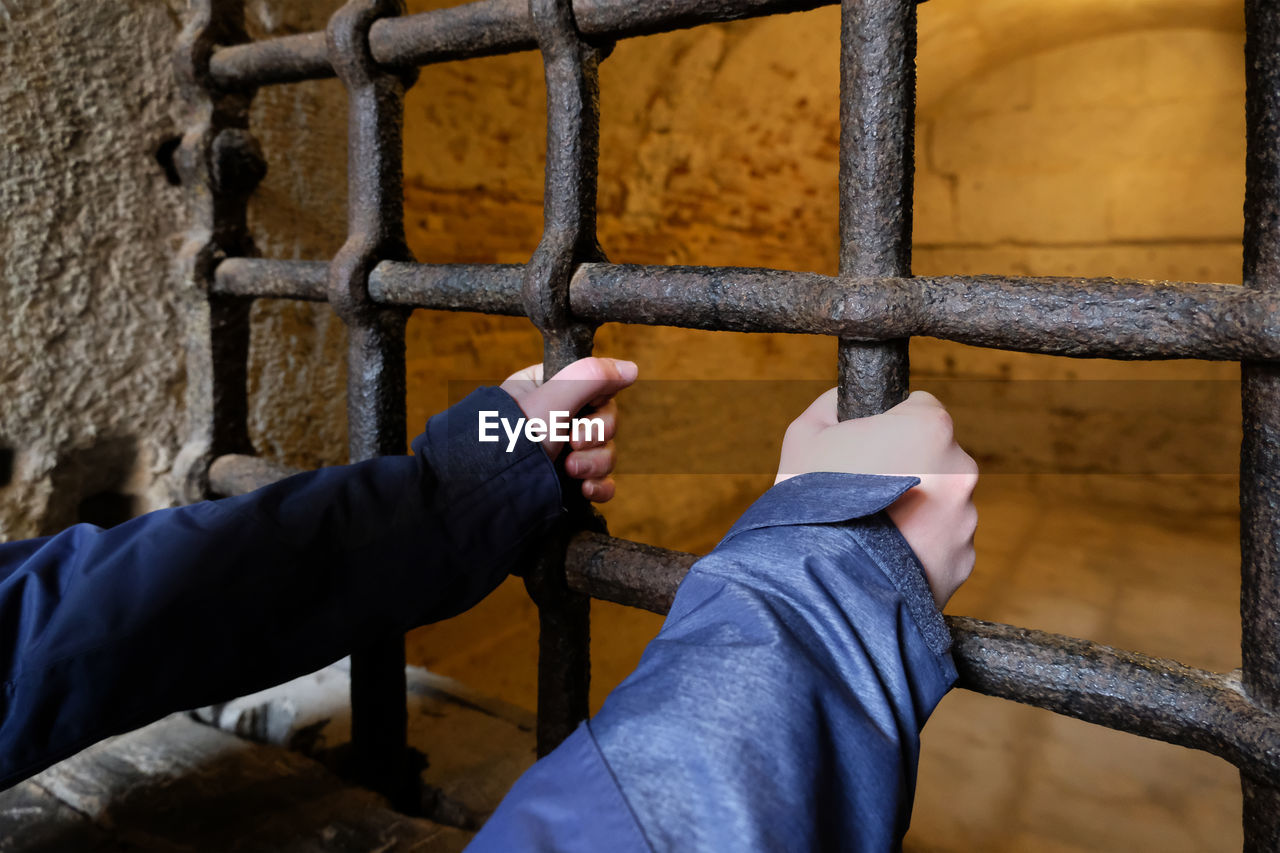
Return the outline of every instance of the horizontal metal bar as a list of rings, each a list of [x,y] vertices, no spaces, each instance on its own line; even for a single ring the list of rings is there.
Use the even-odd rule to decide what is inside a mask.
[[[1280,295],[1223,284],[1096,279],[978,276],[845,279],[807,273],[741,268],[641,266],[584,263],[573,277],[570,299],[574,314],[585,320],[735,331],[823,334],[863,340],[884,340],[907,336],[929,336],[978,346],[1065,356],[1140,359],[1280,360],[1280,339],[1274,324],[1280,310]],[[370,292],[375,301],[388,305],[522,315],[520,265],[428,265],[382,262],[371,275]],[[231,258],[218,267],[214,292],[316,299],[317,268],[308,263]],[[291,294],[288,276],[298,277]]]
[[[536,49],[527,0],[479,0],[463,5],[377,21],[370,32],[370,50],[377,63],[396,70],[442,62]],[[837,0],[649,0],[574,0],[573,9],[577,29],[595,43],[725,21],[807,10],[834,4]],[[215,83],[227,90],[334,77],[321,31],[220,48],[210,60],[210,71]]]
[[[1280,716],[1252,704],[1241,691],[1237,676],[1213,673],[1071,637],[961,617],[948,617],[960,687],[1046,709],[1107,727],[1216,754],[1254,777],[1272,783],[1280,782]],[[581,533],[569,545],[566,567],[570,587],[592,596],[664,614],[669,610],[679,583],[697,558],[693,555],[629,542],[594,533]]]
[[[211,465],[209,471],[209,480],[211,491],[216,494],[227,497],[245,494],[302,472],[302,470],[253,456],[236,454],[229,454],[217,458]]]
[[[1129,280],[976,276],[842,279],[813,274],[727,268],[584,265],[576,274],[571,302],[574,312],[585,319],[738,331],[815,333],[859,340],[882,340],[911,336],[929,336],[978,346],[1065,356],[1140,359],[1195,358],[1225,360],[1280,358],[1280,339],[1272,328],[1280,300],[1233,285]]]
[[[321,261],[289,261],[252,258],[228,258],[216,267],[213,289],[215,293],[252,298],[284,298],[311,301],[326,301],[328,263]]]
[[[566,556],[566,571],[570,588],[597,598],[665,615],[670,608],[678,585],[698,557],[694,555],[620,539],[594,532],[581,532],[570,541]]]
[[[370,273],[369,292],[374,300],[383,304],[440,310],[468,311],[513,316],[524,316],[524,308],[521,294],[526,266],[519,264],[471,265],[463,264],[426,265],[400,262],[382,262]]]
[[[1241,688],[1238,673],[1222,674],[1195,669],[1181,664],[1060,635],[962,617],[948,617],[954,640],[953,653],[960,675],[960,686],[985,694],[1010,699],[1111,728],[1216,754],[1255,778],[1273,784],[1280,784],[1280,714],[1269,712],[1249,700]]]

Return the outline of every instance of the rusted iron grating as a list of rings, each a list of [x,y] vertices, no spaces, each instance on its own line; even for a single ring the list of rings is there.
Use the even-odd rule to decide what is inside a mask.
[[[328,300],[351,329],[349,409],[352,459],[403,450],[404,312],[415,307],[529,316],[542,333],[550,370],[589,353],[597,324],[619,322],[727,330],[819,333],[838,336],[842,417],[878,412],[903,397],[907,382],[906,340],[915,334],[1010,350],[1119,359],[1199,358],[1243,361],[1244,440],[1241,459],[1243,668],[1219,675],[1073,638],[951,617],[962,686],[1114,728],[1215,753],[1241,769],[1246,850],[1280,850],[1280,338],[1275,321],[1280,303],[1280,8],[1267,0],[1247,0],[1247,175],[1244,285],[1067,278],[913,277],[910,273],[916,9],[912,0],[842,0],[840,276],[749,269],[612,265],[596,243],[595,216],[598,141],[597,66],[613,40],[713,22],[816,8],[827,0],[484,0],[405,17],[395,0],[351,0],[333,17],[327,31],[247,43],[241,0],[194,0],[176,60],[193,119],[178,156],[192,211],[192,230],[181,255],[189,287],[189,442],[183,456],[190,498],[245,492],[284,473],[248,455],[245,388],[248,304],[257,297]],[[423,265],[409,257],[402,234],[401,139],[403,92],[421,65],[533,49],[544,57],[549,105],[544,237],[528,265]],[[350,93],[349,239],[333,262],[254,259],[244,207],[264,168],[246,117],[256,86],[339,76]],[[526,583],[540,610],[539,750],[552,749],[587,713],[589,596],[664,613],[694,556],[611,538],[586,506],[546,544]],[[354,658],[355,743],[372,784],[394,795],[406,789],[401,638],[389,638]]]

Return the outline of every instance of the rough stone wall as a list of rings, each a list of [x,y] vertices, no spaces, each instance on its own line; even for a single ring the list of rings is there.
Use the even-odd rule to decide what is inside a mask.
[[[170,119],[173,91],[169,52],[176,29],[177,4],[8,2],[0,7],[0,133],[4,155],[0,162],[0,325],[0,447],[13,458],[7,485],[0,481],[0,539],[50,532],[76,520],[81,502],[98,495],[110,514],[145,508],[164,500],[157,478],[167,469],[177,444],[183,374],[181,361],[171,357],[180,345],[181,319],[170,296],[173,223],[181,220],[179,189],[170,185],[154,154],[173,130]]]
[[[50,533],[81,519],[108,523],[170,503],[169,469],[182,437],[185,375],[182,351],[184,318],[178,305],[173,261],[184,220],[180,189],[166,177],[163,152],[181,130],[171,54],[185,4],[177,0],[42,3],[14,0],[0,4],[0,133],[4,154],[0,162],[0,324],[0,540]],[[331,82],[265,91],[254,108],[254,128],[271,159],[270,174],[253,202],[255,237],[265,255],[326,258],[340,245],[344,229],[345,135],[341,87]],[[341,461],[345,454],[341,325],[324,306],[265,303],[255,307],[251,431],[261,451],[302,466]],[[329,10],[298,2],[250,2],[249,22],[258,36],[323,26]],[[301,127],[314,144],[295,145]]]

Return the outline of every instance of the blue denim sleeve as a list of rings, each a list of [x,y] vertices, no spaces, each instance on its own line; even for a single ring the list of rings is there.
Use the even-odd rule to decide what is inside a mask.
[[[914,554],[882,510],[918,481],[913,478],[811,473],[776,485],[744,515],[712,553],[694,565],[679,590],[668,618],[635,671],[608,698],[600,713],[520,781],[476,840],[476,849],[555,849],[556,843],[509,844],[515,826],[528,838],[566,838],[595,830],[600,814],[614,808],[613,822],[627,824],[599,842],[620,850],[886,850],[898,847],[909,823],[922,725],[955,678],[947,631]],[[571,801],[573,809],[551,810],[547,798]],[[616,788],[606,792],[598,779],[611,780]]]
[[[523,440],[508,454],[502,444],[480,444],[476,439],[478,412],[485,409],[520,418],[517,403],[500,389],[485,387],[431,421],[413,444],[415,455],[390,457],[298,475],[244,496],[154,512],[108,530],[80,524],[52,537],[0,546],[0,789],[104,737],[130,729],[177,710],[229,699],[317,669],[348,653],[370,634],[404,630],[461,612],[492,590],[522,558],[527,547],[562,510],[556,471],[539,445]]]

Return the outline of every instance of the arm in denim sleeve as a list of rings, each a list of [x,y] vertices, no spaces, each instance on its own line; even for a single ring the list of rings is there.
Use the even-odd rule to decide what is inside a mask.
[[[914,554],[882,510],[918,481],[913,478],[811,473],[785,481],[767,492],[683,581],[665,624],[636,669],[609,697],[600,713],[521,780],[477,839],[478,849],[542,847],[512,839],[606,833],[592,841],[622,849],[736,850],[891,849],[898,846],[909,822],[922,725],[955,678],[947,631]],[[556,827],[555,799],[575,801],[573,810],[586,828]],[[592,780],[575,786],[563,779]]]
[[[539,445],[523,440],[508,454],[504,443],[477,443],[477,414],[484,408],[511,418],[522,416],[513,398],[497,388],[484,388],[431,421],[413,444],[415,455],[388,457],[299,475],[243,496],[150,513],[107,531],[83,523],[52,537],[0,546],[0,787],[7,786],[103,737],[136,727],[170,712],[232,698],[314,670],[348,653],[374,632],[401,631],[466,610],[501,582],[537,535],[562,511],[559,485],[553,467]]]

